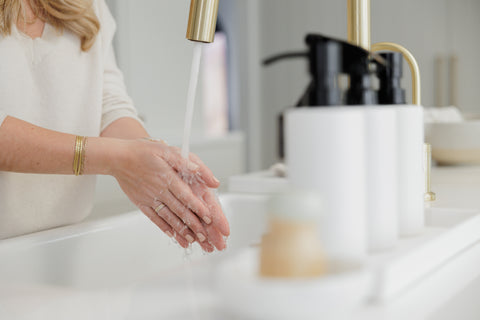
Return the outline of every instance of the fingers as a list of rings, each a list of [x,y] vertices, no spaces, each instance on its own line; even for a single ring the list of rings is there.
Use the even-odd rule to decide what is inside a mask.
[[[211,190],[203,184],[195,183],[191,185],[192,191],[197,197],[203,200],[205,204],[208,209],[208,219],[204,218],[202,223],[204,228],[207,230],[207,237],[210,243],[214,245],[217,249],[221,250],[225,249],[225,242],[222,236],[230,236],[230,230],[228,221],[223,213],[223,211],[212,190]],[[204,223],[208,220],[211,223]],[[207,229],[206,225],[212,228]]]
[[[190,245],[190,243],[183,237],[179,234],[175,233],[174,236],[174,238],[182,248],[187,249]]]
[[[160,210],[156,210],[161,218],[174,230],[174,234],[181,236],[177,241],[185,248],[188,244],[193,243],[196,239],[202,249],[208,252],[214,252],[214,247],[220,250],[224,250],[226,247],[226,243],[224,239],[224,234],[215,226],[213,224],[209,225],[199,220],[191,211],[184,207],[183,210],[187,211],[193,218],[196,222],[190,224],[194,227],[190,227],[185,221],[180,215],[172,210],[170,206],[161,206]],[[182,206],[179,202],[177,206],[182,207]],[[169,195],[174,198],[172,194]],[[195,231],[199,229],[202,231]]]
[[[172,167],[178,172],[186,174],[187,172],[193,175],[199,174],[202,180],[208,187],[213,188],[217,188],[220,186],[220,182],[216,179],[212,172],[203,162],[198,156],[192,153],[189,154],[189,160],[182,157],[180,149],[175,147],[168,147],[162,143],[163,148],[162,153],[162,158]]]
[[[194,243],[196,236],[184,222],[167,206],[158,211],[158,215],[166,221],[173,229],[175,233],[181,236],[186,239],[190,243]],[[203,233],[207,233],[204,230]],[[203,231],[203,226],[202,229]]]
[[[211,190],[206,190],[205,194],[204,194],[203,198],[209,210],[209,216],[212,221],[212,225],[224,236],[230,236],[230,229],[228,221],[224,214],[222,209],[213,191]]]
[[[142,207],[141,211],[166,234],[171,238],[173,238],[178,242],[181,247],[186,248],[196,240],[204,251],[211,253],[217,248],[219,250],[224,250],[226,246],[222,236],[214,227],[204,224],[209,238],[213,239],[214,245],[208,241],[203,240],[203,241],[196,236],[194,236],[187,226],[180,221],[176,215],[167,207],[165,206],[159,210],[158,215],[154,209],[147,207]]]
[[[141,211],[155,224],[166,234],[170,237],[174,236],[173,235],[173,230],[168,223],[164,221],[161,217],[159,217],[153,209],[149,207],[140,207]]]
[[[198,216],[186,207],[170,192],[167,192],[163,195],[162,200],[168,207],[169,211],[176,215],[179,221],[181,221],[183,225],[185,225],[194,232],[194,237],[198,238],[200,242],[204,242],[207,238],[206,231],[201,222]]]
[[[226,242],[219,230],[212,225],[205,225],[210,243],[214,245],[217,250],[222,251],[226,249]]]
[[[142,210],[150,219],[153,222],[164,232],[171,238],[173,238],[178,242],[180,246],[184,248],[188,248],[190,244],[196,240],[199,244],[203,250],[210,253],[214,251],[216,246],[215,247],[207,241],[200,239],[197,235],[192,242],[191,240],[192,234],[185,224],[181,223],[169,209],[165,205],[158,210],[155,210],[151,208],[143,208]],[[215,233],[211,231],[210,232],[213,236]],[[220,242],[217,246],[222,247]],[[166,216],[166,220],[161,217]],[[219,236],[214,236],[216,240]],[[171,226],[175,225],[175,227]]]
[[[161,217],[151,208],[149,207],[140,207],[141,211],[155,224],[169,237],[171,238],[175,237],[175,238],[180,245],[184,248],[188,248],[189,244],[189,242],[182,236],[174,231],[174,229]]]
[[[188,185],[177,175],[174,176],[176,177],[172,177],[172,183],[168,187],[171,192],[174,196],[174,198],[169,197],[172,202],[167,204],[176,214],[177,212],[176,207],[179,207],[178,200],[184,205],[177,209],[185,216],[185,219],[191,216],[187,213],[191,213],[190,210],[185,211],[183,207],[189,208],[195,213],[195,217],[199,217],[203,220],[208,224],[211,223],[210,213],[208,209],[202,202],[193,192],[189,185]],[[198,232],[194,229],[191,229],[196,232]],[[170,205],[176,205],[173,207]],[[201,226],[200,222],[198,225]]]
[[[154,207],[144,211],[150,219],[169,235],[173,235],[182,247],[186,247],[197,240],[204,251],[211,252],[215,249],[223,250],[226,246],[223,236],[228,236],[230,232],[228,223],[218,202],[209,188],[217,188],[219,183],[210,170],[196,155],[190,154],[188,159],[183,158],[178,148],[170,147],[163,143],[154,143],[158,151],[157,157],[163,160],[163,164],[159,162],[160,168],[158,177],[163,181],[159,186],[154,179],[149,185],[157,195],[156,202],[165,204],[165,207]]]
[[[190,160],[199,166],[199,170],[198,171],[202,179],[209,188],[213,188],[215,189],[219,187],[220,186],[220,182],[215,177],[211,170],[207,167],[199,157],[195,154],[191,153],[189,156]]]
[[[179,172],[185,172],[187,171],[193,174],[199,173],[200,166],[196,163],[182,157],[180,149],[175,147],[169,147],[162,144],[162,158],[174,169]]]
[[[215,247],[211,244],[209,242],[205,241],[206,242],[198,242],[201,247],[203,250],[204,251],[210,253],[214,251],[215,249]]]

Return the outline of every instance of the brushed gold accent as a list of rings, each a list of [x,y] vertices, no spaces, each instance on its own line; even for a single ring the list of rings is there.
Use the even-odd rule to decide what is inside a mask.
[[[161,204],[158,206],[154,208],[154,210],[158,215],[159,213],[162,209],[166,207],[166,205],[162,203],[163,204]]]
[[[389,42],[380,42],[372,45],[371,50],[372,52],[385,51],[391,51],[400,52],[409,65],[412,77],[412,96],[413,104],[421,106],[421,83],[420,72],[418,64],[416,60],[412,54],[405,48],[401,45]]]
[[[73,167],[73,171],[76,176],[77,174],[77,169],[80,155],[81,137],[79,136],[78,135],[75,139],[74,158]]]
[[[87,138],[81,136],[77,136],[75,140],[75,149],[73,167],[73,171],[75,175],[76,176],[83,175],[85,160],[85,154]]]
[[[436,194],[431,191],[431,178],[432,156],[432,147],[430,144],[426,143],[424,144],[425,166],[425,191],[424,200],[428,202],[431,202],[436,200]]]
[[[215,32],[218,13],[219,0],[191,0],[189,18],[186,38],[192,41],[210,43],[214,41]]]
[[[370,15],[370,0],[347,0],[347,19],[348,41],[352,44],[359,46],[369,51],[371,46],[371,22]]]

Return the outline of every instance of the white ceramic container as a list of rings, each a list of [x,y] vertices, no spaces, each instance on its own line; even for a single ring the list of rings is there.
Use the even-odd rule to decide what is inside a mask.
[[[286,116],[286,162],[288,169],[288,177],[293,187],[299,189],[316,190],[324,197],[325,205],[324,209],[325,214],[321,229],[321,239],[328,256],[336,260],[361,260],[365,258],[367,251],[366,218],[367,200],[366,128],[366,115],[365,108],[353,107],[316,107],[314,108],[298,108],[287,111]]]

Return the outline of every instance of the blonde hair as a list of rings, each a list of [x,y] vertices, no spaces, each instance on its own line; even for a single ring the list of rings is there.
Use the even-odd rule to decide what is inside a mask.
[[[26,0],[32,9],[35,16],[40,19],[51,25],[61,32],[68,30],[80,38],[82,51],[88,51],[93,45],[100,28],[100,23],[94,11],[90,0]],[[11,35],[12,25],[18,21],[22,16],[23,9],[22,0],[0,0],[0,34],[5,35]]]

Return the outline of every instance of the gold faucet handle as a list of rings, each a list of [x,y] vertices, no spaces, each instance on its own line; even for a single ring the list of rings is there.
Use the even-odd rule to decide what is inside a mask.
[[[421,87],[420,70],[417,62],[415,58],[410,51],[409,51],[404,47],[398,44],[393,43],[389,42],[380,42],[372,45],[371,50],[372,52],[387,51],[391,51],[398,52],[402,53],[403,57],[407,62],[410,68],[412,79],[412,96],[413,104],[420,106],[421,104]]]
[[[425,191],[424,200],[427,202],[432,202],[436,200],[436,195],[435,193],[431,191],[431,178],[432,156],[432,147],[430,144],[426,143],[424,145],[424,150],[425,160],[424,158],[425,166]]]

